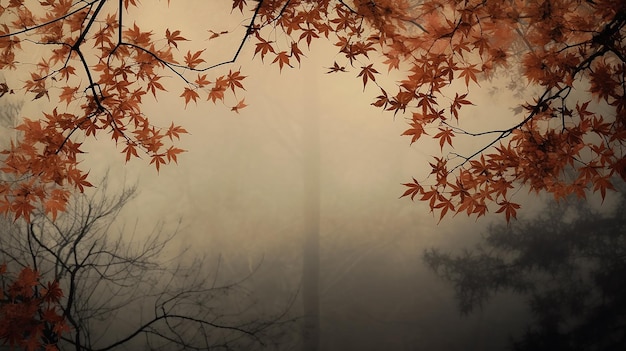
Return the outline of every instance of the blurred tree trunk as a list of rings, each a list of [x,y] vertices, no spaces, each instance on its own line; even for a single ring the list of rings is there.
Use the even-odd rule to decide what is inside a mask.
[[[320,121],[317,107],[318,99],[312,98],[317,94],[315,81],[316,77],[311,76],[304,80],[309,84],[303,84],[303,113],[304,117],[303,128],[303,151],[304,217],[303,275],[302,280],[304,322],[303,339],[303,351],[318,351],[320,340],[319,274],[319,240],[320,218],[320,138],[319,127]]]

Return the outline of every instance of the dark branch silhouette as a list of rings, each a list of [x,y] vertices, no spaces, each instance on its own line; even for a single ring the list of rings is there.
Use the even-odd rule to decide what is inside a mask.
[[[190,253],[185,251],[173,257],[165,256],[165,250],[178,231],[166,233],[161,222],[147,236],[134,228],[119,227],[115,221],[125,206],[136,195],[136,187],[125,188],[114,195],[105,178],[92,195],[80,194],[75,196],[69,208],[54,221],[41,214],[35,215],[30,223],[3,221],[3,229],[0,238],[0,260],[6,261],[12,270],[29,266],[41,273],[42,277],[59,282],[65,296],[61,304],[63,315],[72,329],[68,335],[62,335],[59,344],[60,349],[104,351],[146,342],[154,349],[206,350],[214,348],[235,349],[248,349],[263,348],[274,329],[289,321],[284,310],[274,316],[257,315],[249,310],[255,302],[242,286],[250,276],[230,282],[220,278],[219,261],[214,270],[210,262],[202,258],[191,259]],[[290,309],[290,301],[284,309]]]

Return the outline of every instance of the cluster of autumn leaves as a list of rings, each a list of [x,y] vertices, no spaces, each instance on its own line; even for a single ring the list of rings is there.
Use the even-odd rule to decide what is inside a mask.
[[[304,57],[302,49],[319,39],[332,41],[340,55],[328,72],[346,72],[345,67],[356,68],[365,89],[378,89],[380,93],[371,105],[406,117],[409,128],[404,132],[414,143],[427,135],[439,141],[442,153],[431,162],[432,173],[428,178],[407,183],[404,195],[424,201],[442,218],[447,214],[463,212],[482,217],[495,202],[508,219],[515,217],[518,206],[512,199],[509,190],[525,184],[535,191],[547,191],[559,198],[575,192],[581,197],[589,186],[603,194],[612,187],[610,179],[616,175],[624,177],[624,49],[623,44],[624,4],[608,0],[585,2],[570,0],[527,1],[523,0],[458,1],[430,0],[417,3],[404,0],[303,1],[268,0],[260,1],[233,0],[232,9],[248,21],[242,33],[209,30],[213,38],[229,34],[243,43],[232,59],[237,59],[246,41],[252,41],[253,55],[282,69],[293,67]],[[183,151],[174,144],[187,131],[173,120],[169,127],[158,126],[143,111],[144,99],[166,93],[166,79],[174,86],[181,83],[184,105],[202,100],[227,104],[229,97],[235,99],[230,110],[238,112],[247,106],[242,95],[244,76],[239,69],[218,74],[223,62],[210,64],[205,48],[185,49],[194,46],[180,30],[167,28],[162,35],[145,29],[123,16],[139,3],[127,0],[118,5],[102,1],[75,4],[69,0],[50,0],[36,4],[13,0],[0,9],[7,20],[0,30],[0,69],[27,69],[17,63],[23,42],[42,44],[44,55],[36,62],[23,86],[7,87],[35,100],[45,98],[60,104],[42,116],[27,116],[17,128],[21,133],[6,151],[2,171],[14,180],[0,184],[0,212],[27,219],[39,207],[54,216],[64,208],[71,190],[90,186],[86,172],[79,167],[83,139],[107,133],[128,160],[147,157],[156,169],[176,161]],[[448,154],[458,134],[472,135],[458,126],[464,106],[472,105],[471,93],[482,79],[504,69],[520,69],[528,84],[540,87],[544,93],[525,103],[523,114],[512,119],[510,129],[491,131],[492,142],[471,155]],[[379,81],[385,67],[387,72],[398,71],[404,78],[391,85]],[[600,115],[589,106],[592,96],[596,105],[608,105],[612,113]],[[583,102],[569,97],[572,91],[586,89],[589,95]],[[458,90],[453,99],[449,94],[451,86]]]

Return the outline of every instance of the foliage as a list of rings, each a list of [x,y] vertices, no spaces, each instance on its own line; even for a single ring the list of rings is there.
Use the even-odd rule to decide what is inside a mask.
[[[70,331],[60,308],[60,304],[63,294],[57,281],[48,282],[44,287],[40,282],[41,278],[38,272],[29,267],[22,268],[18,276],[13,279],[7,277],[7,265],[3,263],[0,267],[0,278],[3,286],[0,292],[0,340],[11,347],[19,347],[29,351],[43,348],[47,351],[57,350],[56,344],[62,335]]]
[[[520,221],[507,226],[502,225],[491,227],[482,244],[459,255],[453,255],[433,249],[425,252],[424,260],[439,276],[453,284],[461,313],[466,314],[481,306],[496,294],[509,290],[525,296],[533,319],[522,337],[513,342],[514,350],[620,350],[626,342],[626,285],[623,277],[626,272],[626,230],[624,212],[626,208],[626,189],[622,182],[619,203],[612,214],[603,216],[586,203],[570,198],[561,204],[549,203],[538,218]]]
[[[176,161],[183,150],[174,143],[187,130],[179,125],[160,126],[141,108],[146,101],[176,87],[185,105],[203,100],[227,104],[235,113],[246,107],[243,95],[245,76],[239,68],[219,71],[239,58],[247,41],[254,50],[253,55],[283,71],[300,63],[305,45],[309,49],[317,39],[333,42],[340,55],[328,72],[345,74],[348,65],[356,69],[365,89],[375,85],[380,92],[373,105],[386,111],[405,116],[410,127],[404,132],[414,143],[427,135],[439,141],[442,155],[434,157],[428,179],[406,183],[405,195],[425,202],[442,217],[452,212],[483,216],[494,202],[507,219],[515,218],[519,205],[513,201],[511,189],[524,184],[534,191],[547,191],[560,199],[573,192],[582,198],[586,187],[604,194],[614,187],[610,179],[614,174],[626,178],[624,147],[626,136],[624,25],[626,21],[625,1],[603,0],[480,0],[425,0],[417,3],[406,0],[279,0],[232,0],[232,18],[246,22],[243,30],[231,32],[208,27],[211,40],[230,35],[241,42],[229,61],[210,63],[208,46],[191,41],[175,24],[158,33],[128,18],[139,11],[139,1],[11,0],[0,4],[0,69],[29,71],[22,86],[13,81],[1,85],[0,94],[19,93],[32,100],[47,99],[58,105],[39,116],[25,117],[16,129],[22,134],[6,151],[2,170],[16,179],[0,186],[0,212],[29,220],[37,202],[50,214],[65,210],[70,187],[81,190],[92,185],[79,165],[84,141],[108,133],[128,161],[145,155],[156,168]],[[522,104],[521,115],[511,116],[508,128],[474,132],[461,128],[465,107],[472,105],[472,91],[500,70],[520,69],[526,83],[540,91]],[[459,135],[492,137],[484,146],[466,156],[451,151]],[[387,87],[379,77],[385,72],[403,77]],[[35,63],[25,54],[35,49],[43,53]],[[576,171],[573,177],[564,176],[570,168]],[[172,75],[182,87],[167,80]]]

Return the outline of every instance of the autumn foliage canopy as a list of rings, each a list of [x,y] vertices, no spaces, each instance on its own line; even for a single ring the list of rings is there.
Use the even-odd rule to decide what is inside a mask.
[[[339,53],[328,64],[327,73],[353,75],[374,98],[371,105],[406,119],[408,127],[404,133],[412,143],[427,137],[438,140],[442,154],[432,157],[430,177],[408,182],[403,196],[427,202],[440,219],[453,212],[481,216],[491,209],[512,219],[520,206],[513,201],[513,190],[525,185],[532,191],[552,193],[557,199],[573,193],[584,198],[587,188],[605,195],[615,175],[626,180],[625,144],[626,140],[626,50],[624,46],[626,6],[623,0],[468,0],[464,1],[442,0],[232,0],[232,23],[243,23],[239,31],[225,31],[216,24],[206,23],[207,41],[190,41],[173,19],[163,30],[144,27],[138,15],[142,6],[171,6],[170,1],[141,3],[137,1],[3,0],[0,4],[0,70],[27,73],[25,80],[0,83],[0,95],[21,93],[26,101],[49,100],[52,107],[38,115],[24,116],[17,125],[18,135],[3,153],[2,171],[9,180],[0,182],[0,212],[28,220],[37,207],[54,216],[64,210],[71,191],[91,186],[87,171],[80,167],[83,145],[88,139],[110,137],[126,161],[136,158],[147,159],[156,169],[176,161],[183,151],[175,142],[188,131],[176,121],[160,126],[141,107],[167,93],[180,97],[181,107],[202,101],[225,106],[237,113],[246,106],[244,85],[246,72],[228,64],[253,57],[282,70],[297,68],[313,41],[330,41]],[[470,117],[464,114],[481,82],[502,74],[520,74],[520,84],[531,87],[536,94],[523,98],[517,112],[505,117],[509,127],[493,131],[477,124],[471,131],[459,126]],[[213,62],[207,46],[225,36],[239,44],[228,62]],[[453,149],[458,135],[491,137],[482,148],[465,155]],[[188,6],[210,6],[199,0]],[[399,80],[382,79],[392,75]]]

